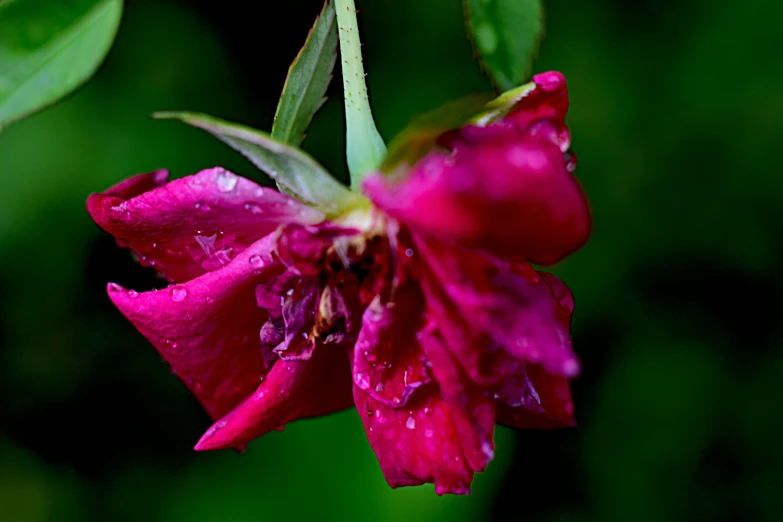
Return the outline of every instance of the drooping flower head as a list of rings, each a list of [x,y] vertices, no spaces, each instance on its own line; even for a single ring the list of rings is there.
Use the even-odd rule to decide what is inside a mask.
[[[342,206],[319,208],[216,167],[169,183],[166,171],[136,176],[88,199],[88,209],[95,222],[173,284],[165,290],[138,292],[110,284],[107,292],[114,303],[162,355],[215,421],[195,447],[201,450],[237,447],[290,422],[355,406],[387,482],[394,487],[434,482],[437,493],[468,493],[474,472],[484,470],[494,453],[493,432],[497,423],[519,428],[555,428],[575,425],[568,380],[577,376],[581,368],[571,346],[569,326],[574,304],[570,291],[561,280],[530,265],[551,265],[582,246],[589,234],[590,220],[586,200],[573,174],[575,162],[565,121],[569,101],[563,75],[550,71],[491,104],[459,125],[395,144],[378,172],[365,178],[361,194],[345,195]]]

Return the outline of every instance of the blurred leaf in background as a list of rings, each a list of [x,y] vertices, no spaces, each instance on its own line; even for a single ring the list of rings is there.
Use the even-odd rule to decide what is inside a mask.
[[[129,1],[116,44],[95,80],[59,106],[3,130],[0,141],[0,520],[17,522],[200,521],[328,520],[640,522],[778,522],[783,519],[780,384],[783,378],[781,238],[783,188],[778,150],[783,138],[783,69],[777,66],[783,4],[774,0],[731,1],[569,0],[547,2],[547,35],[534,71],[562,70],[568,78],[572,104],[568,120],[579,162],[576,172],[591,199],[596,227],[588,245],[555,269],[575,293],[574,345],[585,366],[574,385],[578,428],[551,432],[498,430],[497,456],[486,473],[478,475],[470,498],[437,498],[431,488],[388,489],[354,412],[298,423],[249,444],[247,452],[192,453],[192,446],[210,423],[202,409],[106,298],[107,280],[141,290],[162,284],[92,224],[83,206],[86,196],[134,173],[168,166],[178,177],[218,164],[251,178],[257,169],[204,132],[146,118],[156,110],[195,110],[268,130],[289,66],[323,5],[321,0],[268,4],[268,15],[259,19],[245,1]],[[461,96],[490,89],[473,59],[459,3],[452,0],[358,0],[373,110],[383,135],[392,137],[415,116]],[[343,112],[338,82],[331,83],[328,102],[317,114],[303,147],[331,172],[345,173]]]
[[[94,73],[105,57],[113,41],[119,25],[123,6],[122,0],[6,0],[0,3],[0,128],[56,102],[86,81]]]
[[[530,79],[540,43],[544,35],[544,12],[542,0],[463,0],[467,26],[476,52],[489,76],[501,91],[508,91]]]

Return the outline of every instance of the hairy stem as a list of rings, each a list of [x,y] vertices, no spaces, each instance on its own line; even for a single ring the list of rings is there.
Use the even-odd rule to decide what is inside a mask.
[[[371,111],[368,97],[354,0],[335,0],[342,65],[347,135],[346,153],[348,166],[351,177],[351,187],[355,190],[359,190],[363,176],[378,168],[386,153],[386,146],[377,129]]]

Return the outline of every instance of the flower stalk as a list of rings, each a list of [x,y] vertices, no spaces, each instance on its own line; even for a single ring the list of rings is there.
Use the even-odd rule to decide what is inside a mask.
[[[376,127],[370,107],[365,78],[361,47],[354,0],[335,0],[339,37],[340,52],[342,59],[342,70],[346,124],[346,154],[352,189],[358,190],[365,175],[377,169],[386,154],[386,146]]]

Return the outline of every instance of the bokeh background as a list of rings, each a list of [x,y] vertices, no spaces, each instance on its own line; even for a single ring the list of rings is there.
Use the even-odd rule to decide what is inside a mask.
[[[65,103],[2,131],[0,138],[0,516],[1,522],[366,520],[389,521],[783,521],[783,493],[781,311],[782,206],[783,72],[780,61],[783,3],[773,0],[549,0],[546,38],[536,70],[561,69],[568,77],[573,98],[569,121],[580,162],[577,172],[592,201],[596,225],[589,245],[554,270],[573,288],[577,301],[572,336],[586,370],[573,386],[579,427],[559,432],[514,432],[500,427],[495,462],[475,480],[473,496],[437,498],[431,487],[388,489],[354,412],[293,424],[250,444],[247,452],[194,453],[190,448],[210,424],[206,414],[104,294],[107,280],[140,290],[162,285],[91,222],[83,206],[86,196],[132,174],[167,167],[178,177],[218,164],[250,177],[259,176],[243,159],[203,133],[173,122],[150,121],[147,114],[164,109],[194,109],[267,129],[289,65],[321,6],[320,0],[280,2],[129,0],[117,42],[97,77]],[[388,140],[415,115],[461,95],[489,89],[472,57],[458,0],[358,0],[371,93],[381,132]],[[304,146],[334,172],[345,175],[341,97],[337,81]]]

